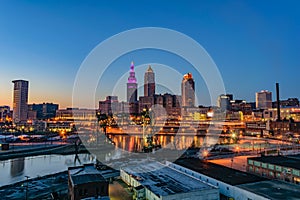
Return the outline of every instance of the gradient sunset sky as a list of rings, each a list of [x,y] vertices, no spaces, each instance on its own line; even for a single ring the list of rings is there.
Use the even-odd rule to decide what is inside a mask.
[[[210,55],[218,67],[223,78],[227,93],[233,93],[235,98],[250,101],[255,101],[255,92],[265,89],[275,92],[275,82],[279,82],[281,89],[281,98],[295,97],[300,98],[299,80],[300,64],[300,1],[253,0],[245,1],[233,1],[221,0],[213,1],[106,1],[32,0],[28,1],[0,0],[0,105],[12,105],[12,80],[17,79],[30,80],[29,97],[29,103],[35,103],[50,102],[59,103],[61,108],[70,107],[72,100],[72,88],[77,71],[85,58],[94,47],[104,40],[120,32],[139,27],[162,27],[172,29],[186,34],[202,45]],[[187,64],[182,61],[174,59],[169,55],[162,55],[158,52],[138,52],[123,57],[114,63],[115,70],[123,70],[125,74],[129,70],[131,59],[138,65],[142,65],[146,63],[160,63],[179,68]],[[199,104],[210,104],[202,91],[202,81],[196,79],[197,90],[200,94]],[[169,80],[168,76],[160,73],[157,78]],[[99,100],[109,94],[99,91]],[[138,78],[139,84],[143,81],[142,72]],[[107,77],[113,79],[114,73],[108,73]],[[159,71],[157,66],[153,66],[154,71]],[[180,78],[177,85],[180,92]],[[123,93],[119,98],[125,101]]]

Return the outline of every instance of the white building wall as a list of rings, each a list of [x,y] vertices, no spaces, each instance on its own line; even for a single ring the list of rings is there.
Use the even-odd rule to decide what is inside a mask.
[[[128,185],[133,186],[131,187],[136,187],[140,185],[141,185],[141,184],[128,174],[124,171],[122,170],[120,170],[120,175],[123,181]]]
[[[219,200],[219,193],[218,189],[210,189],[208,190],[204,190],[192,192],[186,193],[180,193],[172,195],[164,196],[163,195],[162,200],[202,200],[200,199],[207,200]]]

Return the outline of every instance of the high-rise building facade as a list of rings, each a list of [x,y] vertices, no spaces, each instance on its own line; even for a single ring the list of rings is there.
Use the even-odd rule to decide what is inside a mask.
[[[59,106],[58,104],[48,103],[44,103],[40,104],[29,104],[28,107],[28,113],[34,113],[30,111],[35,111],[36,113],[36,119],[40,119],[38,120],[44,119],[42,120],[54,118],[56,115],[56,111],[58,110]],[[32,119],[32,118],[33,117],[29,118]]]
[[[218,97],[217,106],[223,111],[229,110],[230,108],[230,101],[234,100],[233,99],[233,95],[231,94],[223,94]]]
[[[12,81],[14,83],[13,102],[13,119],[14,123],[25,122],[27,121],[28,105],[28,90],[29,82],[24,80],[16,80]]]
[[[144,96],[147,97],[151,97],[155,95],[155,75],[153,71],[153,70],[150,65],[149,66],[146,72],[145,71],[144,80]]]
[[[181,96],[177,95],[174,95],[166,93],[164,94],[157,94],[151,97],[146,97],[148,96],[143,97],[139,97],[139,112],[142,112],[144,108],[145,109],[149,109],[154,105],[159,106],[164,108],[166,112],[169,116],[176,116],[176,117],[180,116],[181,112],[181,106],[180,108],[181,102]]]
[[[195,105],[195,83],[191,73],[188,73],[184,75],[183,78],[181,85],[182,99],[182,107],[194,107]]]
[[[137,80],[135,76],[134,65],[134,64],[135,63],[131,62],[130,70],[130,74],[128,78],[127,87],[127,102],[132,103],[137,102]]]
[[[119,104],[118,97],[116,96],[108,96],[107,95],[106,100],[102,101],[99,101],[99,110],[102,114],[113,115],[111,114],[116,114],[119,110]]]
[[[144,109],[149,109],[154,105],[155,101],[154,102],[155,98],[154,96],[140,96],[139,99],[139,112],[140,114],[143,110]]]
[[[262,90],[261,92],[257,92],[256,95],[256,108],[259,109],[267,109],[272,108],[272,92],[270,92],[266,90]]]

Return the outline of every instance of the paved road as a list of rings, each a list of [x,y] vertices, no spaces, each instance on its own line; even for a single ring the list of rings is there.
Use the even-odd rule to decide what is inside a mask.
[[[109,196],[111,200],[132,200],[132,193],[129,192],[125,183],[124,183],[119,180],[118,181],[114,181],[112,185],[111,183],[109,186]]]
[[[70,144],[61,145],[53,144],[54,145],[46,146],[40,146],[34,147],[24,146],[24,148],[20,148],[16,150],[0,151],[0,160],[4,160],[21,157],[34,156],[38,155],[57,154],[74,154],[75,152],[75,150],[74,145]],[[78,153],[85,153],[88,151],[83,147],[85,146],[80,146]]]
[[[221,165],[231,168],[246,172],[247,160],[248,157],[256,157],[254,156],[239,156],[235,157],[227,158],[212,160],[207,160],[210,162]]]

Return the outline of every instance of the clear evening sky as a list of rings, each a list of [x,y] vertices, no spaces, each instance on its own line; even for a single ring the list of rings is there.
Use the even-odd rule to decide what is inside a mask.
[[[275,81],[280,83],[282,100],[289,97],[300,97],[299,83],[300,65],[300,1],[251,0],[247,1],[195,1],[89,1],[48,0],[36,1],[32,0],[28,1],[0,0],[0,105],[12,105],[12,80],[17,79],[30,80],[29,103],[35,103],[50,102],[59,103],[62,108],[71,106],[72,90],[75,77],[80,65],[89,52],[102,41],[115,34],[129,29],[141,27],[160,27],[169,28],[183,33],[193,38],[205,48],[217,65],[224,80],[226,91],[234,94],[235,98],[255,101],[255,92],[265,89],[275,92]],[[157,51],[144,54],[138,52],[116,61],[115,67],[122,69],[126,74],[129,69],[130,61],[134,60],[137,66],[146,63],[160,63],[175,67],[186,64],[181,61],[176,62],[167,55],[160,59]],[[199,100],[199,104],[210,104],[204,96]],[[99,94],[100,99],[107,95],[104,91]],[[161,79],[170,77],[162,75],[156,75]],[[138,79],[141,84],[144,77],[139,75]],[[113,78],[114,73],[108,73],[108,78]],[[177,86],[180,87],[180,79]]]

